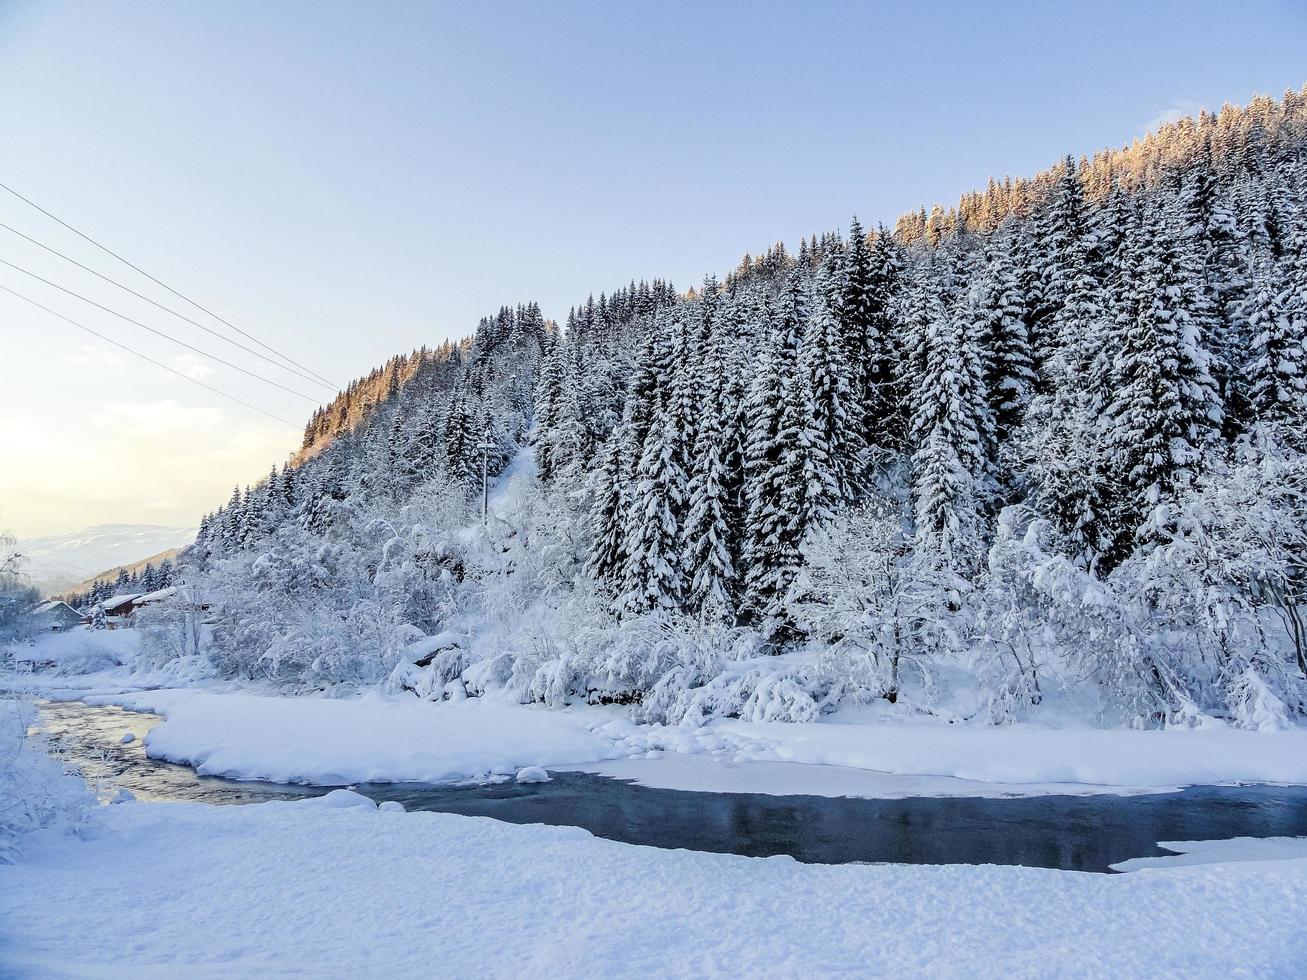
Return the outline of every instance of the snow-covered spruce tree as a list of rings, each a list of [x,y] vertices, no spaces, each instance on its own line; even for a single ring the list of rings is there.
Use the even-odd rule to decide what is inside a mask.
[[[1256,272],[1244,306],[1244,313],[1251,337],[1247,353],[1247,365],[1243,373],[1246,379],[1248,408],[1251,419],[1258,423],[1273,426],[1300,440],[1307,422],[1307,311],[1307,302],[1295,295],[1291,277],[1288,287],[1281,285],[1283,278],[1270,266],[1264,265]],[[1295,323],[1294,314],[1300,317]]]
[[[899,310],[904,260],[900,247],[890,232],[882,226],[877,231],[871,250],[871,264],[866,303],[869,319],[865,328],[869,358],[867,375],[868,393],[864,405],[864,420],[861,441],[870,451],[872,464],[892,453],[901,452],[905,444],[907,416],[904,408],[905,392],[899,381],[899,362],[903,356],[903,330]]]
[[[1184,243],[1173,235],[1162,214],[1154,213],[1143,229],[1143,239],[1134,256],[1128,295],[1130,305],[1121,311],[1120,337],[1114,368],[1118,389],[1111,409],[1114,464],[1124,477],[1123,530],[1142,544],[1154,539],[1181,489],[1191,481],[1205,449],[1219,429],[1223,410],[1209,368],[1210,360],[1194,311],[1200,301],[1189,264],[1181,253]]]
[[[408,494],[434,471],[441,459],[439,403],[434,399],[429,399],[412,411],[405,433],[405,442],[400,461],[399,485],[403,494]],[[312,500],[321,494],[321,482],[317,475],[318,467],[314,467],[309,472],[309,477],[317,489],[304,495]]]
[[[469,491],[480,481],[480,451],[476,448],[485,434],[478,430],[478,423],[471,393],[464,388],[452,393],[443,421],[441,462],[445,470],[468,487]]]
[[[1058,531],[1064,551],[1086,567],[1093,566],[1100,556],[1114,553],[1117,530],[1114,506],[1116,481],[1110,467],[1111,432],[1102,415],[1091,407],[1091,399],[1086,392],[1064,391],[1059,397],[1041,396],[1019,437],[1026,452],[1022,464],[1030,492],[1030,500]]]
[[[701,416],[704,381],[702,374],[705,339],[704,328],[711,325],[704,320],[711,315],[711,309],[705,310],[702,298],[698,317],[692,310],[682,310],[673,320],[673,337],[670,361],[671,370],[668,409],[672,417],[672,432],[676,441],[673,450],[677,466],[688,476],[693,470],[694,450]],[[684,519],[684,512],[677,516]]]
[[[1109,323],[1100,282],[1084,237],[1065,241],[1060,272],[1060,304],[1051,311],[1047,325],[1049,345],[1044,356],[1048,385],[1056,397],[1067,398],[1072,392],[1085,393],[1091,406],[1104,409],[1110,397],[1109,364],[1103,354],[1108,337]]]
[[[711,322],[708,349],[699,367],[702,384],[700,420],[688,490],[688,510],[684,530],[688,609],[699,614],[704,620],[730,622],[735,618],[738,588],[736,558],[739,552],[741,510],[734,496],[742,482],[738,469],[744,464],[738,449],[738,400],[729,389],[729,377],[733,372],[743,374],[737,355],[732,321],[719,310]]]
[[[812,459],[812,400],[799,362],[805,315],[799,283],[791,282],[772,313],[748,397],[750,424],[746,454],[746,481],[748,508],[746,523],[747,557],[746,587],[747,607],[766,643],[777,645],[794,638],[796,634],[784,603],[802,561],[800,545],[811,524],[825,516],[812,508],[823,483],[818,470],[827,463]]]
[[[981,271],[976,306],[981,321],[977,324],[977,343],[982,357],[985,389],[993,422],[995,439],[1002,444],[1007,444],[1021,423],[1033,390],[1035,378],[1031,348],[1024,320],[1024,304],[1021,297],[1019,275],[1014,261],[1010,238],[996,240],[986,248],[985,264]]]
[[[927,373],[929,328],[939,298],[933,289],[932,256],[927,256],[907,273],[903,290],[901,313],[903,321],[903,352],[896,366],[896,383],[901,394],[902,428],[906,450],[910,453],[914,436],[913,423],[921,408],[919,400],[923,392],[922,380]]]
[[[543,480],[551,480],[556,470],[554,459],[555,449],[559,435],[567,378],[567,360],[564,343],[555,337],[550,343],[542,359],[535,397],[536,437],[535,441],[538,472]]]
[[[722,366],[723,384],[718,396],[718,410],[723,436],[723,499],[728,536],[727,541],[736,578],[737,613],[743,575],[747,562],[746,522],[749,504],[746,482],[747,445],[752,422],[750,415],[749,388],[753,367],[749,352],[754,327],[750,319],[752,309],[737,297],[726,308],[720,320],[721,328],[713,342],[713,356]]]
[[[626,547],[628,531],[626,520],[629,504],[627,497],[628,485],[625,475],[628,469],[622,455],[627,443],[620,429],[613,433],[601,449],[598,469],[592,475],[592,498],[589,516],[590,543],[585,568],[593,578],[611,591],[620,586],[627,556]]]
[[[827,509],[843,498],[852,497],[861,474],[864,449],[859,439],[858,405],[852,394],[856,384],[866,385],[864,373],[850,364],[848,350],[839,330],[837,311],[833,306],[836,269],[828,262],[824,264],[808,300],[808,316],[801,349],[801,364],[813,402],[812,430],[816,441],[814,459],[825,457],[826,463],[815,475],[823,483],[816,491]]]
[[[680,528],[677,516],[683,509],[686,491],[686,476],[675,456],[679,437],[674,414],[659,392],[654,397],[652,417],[635,477],[627,520],[626,556],[618,607],[624,612],[637,615],[647,613],[668,615],[680,609],[684,592]]]
[[[670,328],[666,311],[660,309],[644,327],[626,395],[622,425],[620,429],[624,443],[622,454],[627,469],[624,475],[630,483],[634,483],[636,470],[642,458],[646,438],[653,419],[655,401],[667,385],[671,362],[670,349]]]
[[[1087,223],[1083,184],[1074,158],[1068,156],[1056,170],[1051,190],[1043,209],[1033,225],[1037,244],[1028,254],[1032,261],[1032,277],[1038,280],[1038,288],[1028,290],[1027,295],[1033,302],[1029,330],[1041,371],[1058,354],[1063,332],[1057,321],[1071,291],[1072,277],[1084,271],[1085,253],[1082,247]]]
[[[964,310],[949,312],[938,294],[928,289],[923,309],[926,320],[917,327],[924,338],[925,373],[918,383],[917,412],[912,421],[914,513],[919,543],[937,554],[947,567],[960,572],[975,566],[981,556],[982,512],[993,496],[983,434],[989,427],[981,361]]]

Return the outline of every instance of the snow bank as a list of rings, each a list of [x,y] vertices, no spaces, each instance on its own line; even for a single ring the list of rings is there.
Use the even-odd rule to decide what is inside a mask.
[[[1307,783],[1307,728],[1272,733],[1252,732],[1214,722],[1199,729],[1138,730],[1083,728],[1051,728],[1027,724],[1001,726],[951,725],[928,722],[786,724],[720,721],[699,729],[642,727],[614,720],[599,729],[622,742],[627,757],[655,748],[689,752],[713,744],[737,760],[760,760],[826,765],[918,776],[944,776],[987,783],[1072,784],[1129,787],[1155,787],[1242,782]]]
[[[775,977],[846,975],[1017,977],[1081,976],[1290,977],[1302,974],[1301,909],[1307,901],[1307,860],[1212,866],[1113,876],[1008,867],[834,866],[636,847],[600,840],[576,829],[509,825],[483,818],[285,803],[232,807],[132,803],[108,811],[106,832],[92,841],[44,840],[23,865],[0,869],[4,971],[22,975],[213,975],[581,977],[717,975]]]
[[[1176,853],[1167,856],[1130,859],[1112,866],[1115,870],[1126,872],[1153,868],[1168,869],[1201,865],[1252,862],[1277,862],[1307,859],[1307,838],[1254,838],[1243,837],[1224,840],[1204,841],[1160,842],[1159,847]]]
[[[145,737],[149,757],[193,765],[200,773],[250,779],[335,785],[380,781],[447,782],[482,778],[494,774],[514,775],[523,767],[601,760],[619,754],[613,740],[589,732],[583,711],[556,711],[483,699],[436,703],[405,697],[392,699],[373,695],[360,699],[283,698],[184,691],[145,692],[102,699],[128,707],[160,712],[168,718]]]
[[[8,651],[19,669],[36,667],[61,673],[86,673],[103,670],[131,663],[140,653],[141,634],[134,630],[89,630],[77,628],[65,632],[43,634],[29,642],[11,644]]]
[[[450,782],[516,774],[521,768],[586,769],[666,788],[889,798],[916,795],[991,795],[1162,790],[1188,785],[1252,782],[1307,784],[1307,729],[1257,733],[1214,722],[1198,729],[1138,730],[947,724],[936,722],[857,720],[792,723],[715,722],[699,727],[635,725],[618,709],[581,706],[558,710],[485,698],[443,702],[373,695],[357,699],[287,698],[186,689],[85,694],[86,701],[161,713],[168,718],[145,739],[149,756],[193,765],[204,774],[335,786],[370,781]]]

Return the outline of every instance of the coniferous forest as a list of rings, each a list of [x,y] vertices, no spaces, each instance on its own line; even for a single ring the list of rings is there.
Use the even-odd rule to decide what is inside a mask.
[[[1252,728],[1280,727],[1307,709],[1307,89],[1172,123],[1127,148],[1062,161],[1033,178],[996,181],[952,206],[905,215],[891,228],[859,225],[774,247],[684,291],[660,280],[634,282],[584,299],[557,325],[534,302],[500,309],[463,341],[394,358],[314,414],[297,457],[207,516],[175,574],[178,598],[146,612],[159,661],[304,690],[378,686],[439,699],[491,695],[548,703],[624,703],[639,720],[680,723],[716,716],[807,721],[842,703],[1001,722],[1053,711],[1141,727],[1220,716]],[[482,519],[483,466],[492,486]],[[187,628],[203,604],[207,628]]]

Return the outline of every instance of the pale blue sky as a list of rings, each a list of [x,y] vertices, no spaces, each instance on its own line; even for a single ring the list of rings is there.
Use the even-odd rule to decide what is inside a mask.
[[[846,224],[852,211],[871,224],[983,185],[989,176],[1029,174],[1065,154],[1125,143],[1167,114],[1299,87],[1307,80],[1307,10],[1301,3],[667,4],[603,3],[39,3],[0,1],[0,179],[275,346],[292,349],[312,368],[342,383],[396,352],[469,332],[482,312],[533,298],[558,319],[572,303],[635,278],[669,277],[681,287],[729,268],[743,252]],[[0,525],[28,535],[110,521],[189,522],[290,450],[299,435],[145,365],[111,357],[104,346],[1,296]],[[219,353],[217,341],[92,281],[0,229],[0,254]],[[0,281],[170,362],[180,352],[0,266]],[[123,271],[0,191],[0,219],[116,276]],[[177,364],[298,423],[312,406],[213,365]]]

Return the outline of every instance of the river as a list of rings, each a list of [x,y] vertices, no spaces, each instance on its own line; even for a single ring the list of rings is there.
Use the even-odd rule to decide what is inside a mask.
[[[549,782],[520,784],[512,780],[453,786],[401,783],[358,784],[351,788],[377,801],[397,800],[408,809],[485,816],[508,822],[579,826],[600,837],[635,844],[757,856],[786,855],[808,863],[889,862],[919,864],[1005,864],[1097,872],[1128,858],[1162,855],[1157,841],[1222,839],[1233,837],[1307,836],[1307,787],[1250,786],[1194,787],[1178,792],[1137,795],[1046,796],[1005,798],[917,797],[889,800],[684,791],[654,788],[589,773],[555,772]],[[70,762],[103,789],[123,788],[142,800],[238,804],[321,795],[331,787],[250,782],[198,775],[192,768],[147,758],[143,738],[160,717],[72,701],[40,704],[41,725]]]

